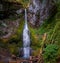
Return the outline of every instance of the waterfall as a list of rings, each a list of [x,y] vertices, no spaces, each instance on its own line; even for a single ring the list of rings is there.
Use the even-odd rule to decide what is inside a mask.
[[[27,10],[25,8],[25,23],[23,31],[23,51],[24,55],[23,53],[23,58],[29,58],[30,54],[30,38],[29,31],[27,23]]]

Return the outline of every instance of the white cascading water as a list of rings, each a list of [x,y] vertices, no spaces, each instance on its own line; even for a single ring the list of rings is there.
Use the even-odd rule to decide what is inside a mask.
[[[25,8],[25,23],[23,31],[23,51],[24,55],[23,53],[23,58],[29,58],[30,56],[30,38],[29,31],[27,23],[27,10]]]

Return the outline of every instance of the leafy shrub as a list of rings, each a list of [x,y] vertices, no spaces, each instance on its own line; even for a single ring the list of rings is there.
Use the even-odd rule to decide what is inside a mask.
[[[43,53],[45,63],[52,63],[56,61],[57,56],[58,46],[54,44],[51,44],[47,45],[47,46],[44,50],[44,55]]]

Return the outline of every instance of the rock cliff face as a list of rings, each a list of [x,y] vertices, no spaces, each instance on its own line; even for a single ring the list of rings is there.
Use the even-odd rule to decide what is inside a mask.
[[[20,19],[18,19],[14,21],[8,20],[10,21],[5,20],[1,21],[0,19],[0,36],[1,40],[3,38],[5,38],[5,39],[10,37],[11,35],[15,33],[17,28],[18,28]],[[6,23],[6,21],[7,21],[7,22]]]
[[[56,9],[55,4],[56,3],[52,0],[31,0],[30,5],[28,9],[28,19],[30,24],[34,26],[38,26],[43,24],[43,21],[49,17],[52,13],[53,10]]]
[[[55,6],[55,0],[30,0],[30,4],[28,8],[28,20],[31,25],[33,25],[33,26],[39,26],[39,25],[42,25],[45,19],[47,19],[49,16],[52,15],[56,9],[56,6]],[[13,10],[12,13],[15,13],[16,9],[15,9],[16,8],[16,3],[14,3],[15,8],[13,7],[15,9],[15,11]],[[13,6],[10,2],[11,6]],[[17,8],[19,8],[19,6],[17,6]],[[11,11],[10,11],[10,14],[11,14]],[[0,7],[1,7],[1,4]],[[9,6],[9,5],[8,5]],[[10,7],[9,7],[10,8]]]
[[[48,17],[55,13],[56,10],[55,1],[54,0],[30,0],[30,4],[28,8],[28,20],[31,25],[35,27],[38,27],[42,25],[45,19],[48,19]],[[2,17],[2,19],[5,17],[6,17],[11,14],[11,13],[12,15],[15,14],[16,17],[17,15],[24,14],[24,9],[21,3],[21,5],[16,3],[10,3],[10,2],[0,3],[0,19]],[[3,20],[0,20],[0,39],[2,35],[3,38],[6,38],[9,37],[12,33],[13,32],[13,29],[17,28],[19,24],[17,25],[17,23],[19,23],[19,21],[14,21],[14,22],[8,21],[7,20],[4,22]],[[15,28],[12,27],[12,24],[13,24],[13,26],[16,26]],[[7,12],[6,11],[2,11],[2,10],[7,10]],[[8,24],[8,22],[11,23],[11,24]],[[1,13],[1,10],[3,13]],[[5,5],[6,4],[6,6]],[[19,18],[20,19],[20,17]],[[5,22],[7,22],[5,23]],[[7,25],[6,24],[7,23]],[[7,6],[8,5],[8,6]],[[8,12],[8,13],[7,12]],[[6,14],[5,14],[6,13]],[[23,15],[24,16],[24,15]],[[10,16],[9,17],[10,17]],[[12,16],[11,16],[12,17]],[[21,16],[22,17],[22,16]],[[16,24],[16,25],[15,25]],[[16,25],[17,25],[17,26]],[[11,26],[11,27],[10,26]],[[10,27],[10,28],[9,27]],[[2,32],[3,31],[3,32]],[[4,35],[4,36],[3,36]]]

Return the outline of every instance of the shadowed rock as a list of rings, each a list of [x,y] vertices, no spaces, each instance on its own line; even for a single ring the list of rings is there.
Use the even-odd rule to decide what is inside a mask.
[[[31,0],[30,7],[29,5],[28,12],[28,19],[30,24],[34,26],[38,26],[43,24],[44,20],[46,19],[53,14],[55,13],[53,11],[55,10],[56,11],[55,1],[53,0],[42,0],[44,1],[38,0]]]

